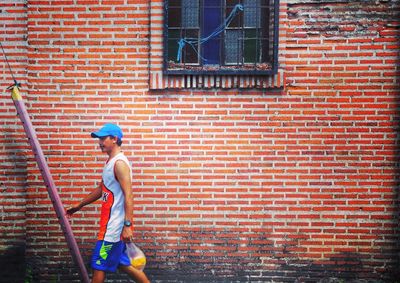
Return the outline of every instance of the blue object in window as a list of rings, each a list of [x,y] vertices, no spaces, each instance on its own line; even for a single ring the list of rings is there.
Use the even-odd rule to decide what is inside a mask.
[[[202,37],[204,38],[211,34],[220,26],[222,22],[221,15],[221,0],[204,0],[203,17]],[[203,60],[203,64],[220,64],[220,34],[219,34],[203,44],[202,48]]]
[[[237,4],[228,17],[224,21],[224,22],[217,26],[210,34],[205,37],[202,37],[199,42],[197,39],[189,38],[181,38],[178,42],[178,49],[176,62],[181,62],[182,58],[182,51],[186,44],[190,45],[193,49],[199,56],[203,62],[210,64],[216,64],[214,63],[210,63],[211,60],[200,55],[199,52],[201,46],[207,43],[217,37],[219,38],[221,33],[226,29],[232,21],[235,16],[241,11],[243,11],[243,7],[241,4]],[[204,29],[204,21],[202,27]],[[209,47],[209,51],[213,52],[212,51]],[[218,54],[218,59],[219,57],[219,51]],[[215,42],[219,43],[218,41]],[[203,51],[204,53],[204,48]]]

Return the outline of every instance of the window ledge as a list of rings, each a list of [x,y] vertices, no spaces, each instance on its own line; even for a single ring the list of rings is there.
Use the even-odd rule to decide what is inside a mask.
[[[173,74],[166,74],[161,71],[155,72],[151,72],[150,77],[150,89],[171,89],[194,88],[280,88],[284,86],[284,74],[282,69],[278,69],[277,74],[269,76],[261,75],[236,75],[238,74],[227,75],[191,74],[181,74],[177,75]]]

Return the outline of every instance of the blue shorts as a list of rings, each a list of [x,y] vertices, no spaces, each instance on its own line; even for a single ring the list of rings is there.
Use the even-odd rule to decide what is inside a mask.
[[[92,257],[91,262],[91,267],[96,270],[99,270],[107,272],[115,272],[119,265],[130,266],[130,261],[128,257],[125,252],[126,246],[123,241],[115,242],[116,243],[99,240],[96,244],[95,248],[94,248]]]

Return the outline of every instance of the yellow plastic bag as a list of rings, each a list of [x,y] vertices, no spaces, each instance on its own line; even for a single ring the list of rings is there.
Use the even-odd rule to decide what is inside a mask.
[[[126,242],[126,253],[129,259],[132,266],[137,269],[142,270],[145,268],[146,262],[146,258],[142,250],[138,247],[132,242],[128,242],[127,244]]]

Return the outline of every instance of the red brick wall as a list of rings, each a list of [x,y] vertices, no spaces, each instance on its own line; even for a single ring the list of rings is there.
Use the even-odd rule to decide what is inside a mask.
[[[5,89],[13,83],[4,55],[0,53],[0,86],[1,90],[0,103],[0,215],[0,263],[2,269],[0,282],[22,282],[24,273],[26,219],[25,215],[26,203],[27,155],[29,151],[26,140],[14,109],[10,94]],[[17,1],[5,0],[0,3],[0,42],[8,56],[9,62],[13,69],[15,78],[20,82],[26,85],[26,73],[27,59],[26,36],[27,32],[26,25],[26,8],[23,1]]]
[[[27,1],[27,19],[22,3],[6,12],[16,18],[19,28],[5,27],[3,37],[19,38],[10,50],[18,60],[11,63],[25,84],[22,91],[63,201],[67,205],[81,198],[98,184],[104,159],[88,133],[108,121],[118,122],[125,130],[124,152],[133,160],[135,200],[135,236],[148,257],[148,273],[153,282],[279,281],[313,281],[333,277],[347,279],[367,278],[388,280],[396,276],[394,268],[398,263],[398,112],[399,42],[398,1],[364,1],[360,4],[350,1],[282,1],[280,32],[280,61],[285,79],[284,89],[213,89],[149,90],[149,3],[144,1],[72,1]],[[8,97],[4,95],[0,103],[4,143],[1,147],[2,191],[1,204],[6,218],[2,224],[13,237],[9,240],[1,238],[2,248],[11,248],[23,242],[25,229],[28,268],[35,280],[71,282],[77,277],[37,167],[24,139],[20,124]],[[97,203],[82,210],[72,221],[76,237],[87,260],[97,231],[99,207]],[[4,69],[2,87],[12,84],[8,72]],[[108,278],[118,280],[126,277],[115,275]]]

